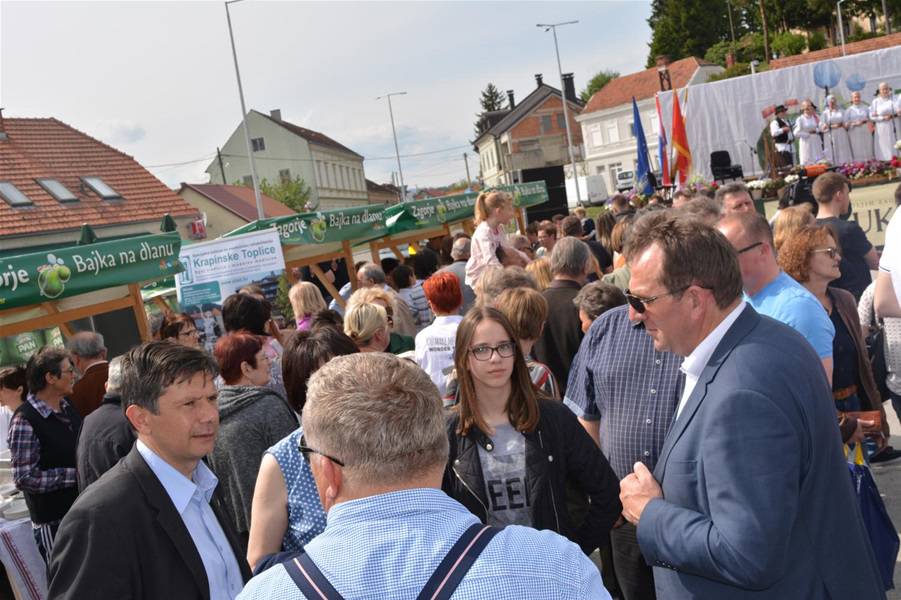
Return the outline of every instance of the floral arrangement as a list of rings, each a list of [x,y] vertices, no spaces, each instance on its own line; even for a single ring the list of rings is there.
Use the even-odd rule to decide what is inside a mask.
[[[897,169],[901,168],[901,160],[897,157],[893,157],[890,163],[890,167]]]
[[[888,174],[893,167],[891,162],[882,161],[873,159],[865,162],[860,161],[845,164],[838,167],[836,172],[840,173],[850,179],[860,179],[873,176],[882,176]]]
[[[768,185],[773,181],[769,178],[763,178],[761,179],[753,180],[747,183],[747,188],[751,190],[762,190],[766,189]]]
[[[800,180],[800,176],[797,173],[793,173],[786,176],[783,181],[784,181],[785,185],[789,185],[795,183]]]
[[[901,150],[901,140],[899,140],[895,142],[894,147],[897,150]]]

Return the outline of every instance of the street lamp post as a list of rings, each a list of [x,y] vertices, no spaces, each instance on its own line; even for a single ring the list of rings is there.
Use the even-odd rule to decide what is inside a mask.
[[[234,39],[229,10],[229,4],[240,2],[241,0],[229,0],[224,3],[226,11],[229,33],[235,68],[241,106],[243,127],[248,156],[250,162],[251,174],[256,204],[257,209],[258,219],[265,218],[256,169],[247,122],[245,103]]]
[[[845,56],[845,41],[841,9],[841,5],[845,0],[838,0],[837,4],[838,22],[839,31],[841,43],[842,55]]]
[[[556,27],[579,23],[577,20],[552,24],[536,24],[537,27],[545,28],[545,32],[552,31],[554,40],[558,71],[560,77],[561,93],[563,104],[564,118],[568,152],[573,171],[574,184],[576,191],[577,205],[581,205],[581,195],[579,187],[577,168],[573,151],[572,137],[570,125],[568,107],[557,38],[556,31]]]
[[[401,92],[393,92],[376,98],[376,101],[386,97],[387,99],[394,143],[395,147],[400,183],[401,201],[405,201],[406,199],[405,187],[402,170],[398,144],[391,100],[391,96],[406,95],[406,90]]]

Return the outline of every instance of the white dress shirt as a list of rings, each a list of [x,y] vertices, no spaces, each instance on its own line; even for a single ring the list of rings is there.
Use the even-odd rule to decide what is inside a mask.
[[[181,517],[193,541],[204,566],[209,584],[211,600],[234,600],[243,589],[243,580],[236,557],[209,502],[219,480],[201,460],[195,469],[191,479],[186,478],[139,439],[136,443],[137,450],[161,483]]]
[[[680,415],[683,408],[694,389],[702,372],[706,366],[715,350],[729,329],[738,318],[747,304],[742,300],[734,310],[727,315],[714,330],[709,333],[683,361],[680,369],[685,375],[685,383],[679,403],[676,410],[676,419]]]

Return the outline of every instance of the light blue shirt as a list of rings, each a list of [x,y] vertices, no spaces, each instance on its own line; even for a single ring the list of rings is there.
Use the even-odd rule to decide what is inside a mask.
[[[833,340],[835,333],[834,327],[821,303],[805,288],[786,273],[781,271],[779,275],[756,294],[745,299],[758,313],[768,316],[789,326],[796,330],[809,342],[821,359],[833,357]]]
[[[438,489],[424,488],[398,491],[340,503],[329,509],[326,530],[306,545],[306,552],[339,593],[347,600],[379,598],[415,598],[446,554],[466,529],[479,520],[461,505]],[[585,556],[577,545],[551,531],[538,531],[524,526],[508,526],[495,536],[472,566],[453,595],[454,600],[514,600],[535,599],[576,600],[609,600],[597,567]],[[292,600],[304,598],[283,566],[278,564],[251,580],[240,596],[240,600]]]
[[[203,562],[209,584],[211,600],[233,600],[241,591],[243,584],[241,572],[235,555],[209,502],[219,480],[203,462],[199,462],[190,481],[142,442],[138,440],[136,444],[137,450],[163,486],[183,521]]]

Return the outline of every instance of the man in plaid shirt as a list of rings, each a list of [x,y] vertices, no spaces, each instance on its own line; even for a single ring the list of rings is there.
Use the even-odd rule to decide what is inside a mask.
[[[46,347],[31,357],[27,366],[27,379],[30,392],[26,401],[15,412],[9,428],[9,444],[14,482],[17,488],[23,492],[30,514],[39,551],[47,562],[59,523],[77,497],[76,460],[76,442],[82,419],[66,399],[73,389],[75,368],[68,353],[60,348]]]

